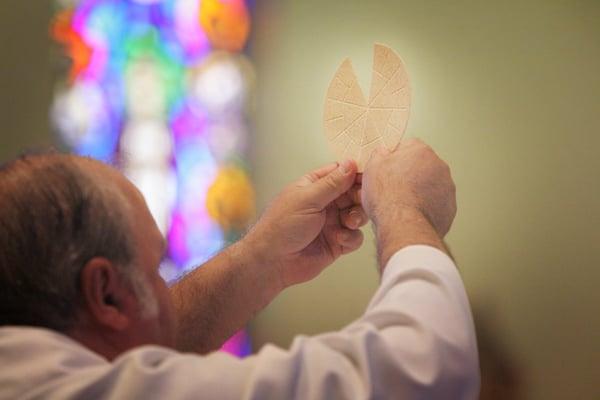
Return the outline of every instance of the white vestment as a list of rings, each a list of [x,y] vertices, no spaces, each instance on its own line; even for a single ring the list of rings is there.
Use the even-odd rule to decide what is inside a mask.
[[[0,399],[259,399],[446,399],[477,399],[479,387],[479,369],[475,333],[468,300],[460,277],[451,259],[439,250],[426,246],[409,246],[396,253],[390,260],[383,274],[381,284],[364,314],[342,330],[311,337],[298,336],[288,351],[268,344],[255,355],[240,359],[220,351],[204,356],[183,353],[157,346],[143,346],[127,352],[110,362],[64,335],[48,330],[29,327],[0,327]]]

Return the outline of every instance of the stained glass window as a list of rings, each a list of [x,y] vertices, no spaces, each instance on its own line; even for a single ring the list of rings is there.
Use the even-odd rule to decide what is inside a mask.
[[[249,140],[248,107],[255,84],[253,65],[244,53],[251,25],[251,6],[242,0],[83,0],[58,2],[51,32],[69,60],[64,80],[58,85],[52,110],[52,119],[62,142],[77,153],[106,161],[120,160],[122,171],[141,191],[159,227],[169,242],[168,257],[160,269],[165,280],[173,280],[202,263],[228,243],[237,239],[254,213],[254,192],[249,179],[245,157]],[[243,330],[227,342],[223,349],[239,355],[249,354],[250,349],[246,334]]]

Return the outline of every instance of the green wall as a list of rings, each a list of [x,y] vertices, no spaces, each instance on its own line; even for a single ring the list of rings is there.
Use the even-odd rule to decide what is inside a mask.
[[[256,183],[262,207],[287,182],[332,158],[324,138],[321,123],[325,89],[343,57],[350,56],[364,88],[369,84],[373,42],[384,42],[399,52],[408,68],[413,90],[413,106],[406,136],[424,138],[450,163],[458,189],[459,212],[448,240],[455,255],[483,331],[491,333],[480,341],[493,343],[494,350],[484,350],[519,377],[518,384],[521,397],[535,399],[577,399],[600,398],[600,387],[597,382],[600,360],[600,156],[600,1],[513,1],[509,2],[469,1],[286,1],[259,2],[258,19],[255,25],[253,54],[258,68],[259,86],[254,157]],[[341,327],[361,314],[377,283],[372,236],[368,233],[363,249],[338,261],[315,281],[286,291],[257,318],[253,326],[257,347],[270,340],[287,347],[296,333],[311,334]]]
[[[52,11],[51,1],[2,0],[0,11],[0,162],[9,159],[28,149],[49,146],[52,142],[48,121],[48,110],[52,94],[54,66],[51,62],[51,51],[48,25]]]

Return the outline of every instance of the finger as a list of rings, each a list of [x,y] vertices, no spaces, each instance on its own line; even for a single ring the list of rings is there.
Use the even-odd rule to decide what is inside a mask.
[[[332,204],[329,204],[326,209],[326,219],[324,227],[325,231],[333,231],[337,229],[340,225],[339,209]]]
[[[355,230],[363,226],[368,222],[368,218],[365,212],[361,206],[356,206],[340,211],[340,219],[341,225],[349,229]]]
[[[381,161],[379,160],[389,155],[390,151],[383,145],[380,146],[376,147],[369,158],[366,164],[364,169],[365,171],[369,171],[372,165],[374,165]],[[361,184],[362,182],[362,176],[361,178]]]
[[[319,168],[308,173],[303,176],[300,180],[303,184],[302,186],[315,182],[322,178],[326,176],[340,166],[338,162],[333,162]]]
[[[350,160],[346,160],[329,173],[318,180],[307,186],[307,194],[309,198],[309,202],[314,206],[321,210],[351,188],[354,183],[357,170],[356,162]]]
[[[345,209],[361,203],[360,192],[362,187],[358,184],[354,184],[350,189],[335,200],[336,205],[340,209]]]
[[[358,230],[341,229],[336,233],[337,244],[342,247],[342,253],[345,254],[353,251],[358,249],[362,245],[364,238],[362,231]]]

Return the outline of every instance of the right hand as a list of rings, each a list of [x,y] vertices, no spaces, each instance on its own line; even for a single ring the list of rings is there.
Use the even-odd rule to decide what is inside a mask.
[[[273,201],[256,224],[241,241],[248,250],[245,254],[254,254],[261,264],[273,267],[278,273],[281,289],[312,279],[340,256],[358,249],[363,241],[363,235],[360,229],[368,220],[357,198],[355,185],[357,173],[356,162],[348,161],[341,164],[331,164],[310,172],[286,187]]]
[[[416,211],[426,218],[442,239],[448,232],[456,214],[456,204],[455,187],[448,165],[436,155],[433,149],[420,140],[416,139],[405,140],[392,152],[382,147],[374,151],[365,168],[362,179],[362,206],[377,228],[382,221],[393,221],[398,212],[405,211]]]

